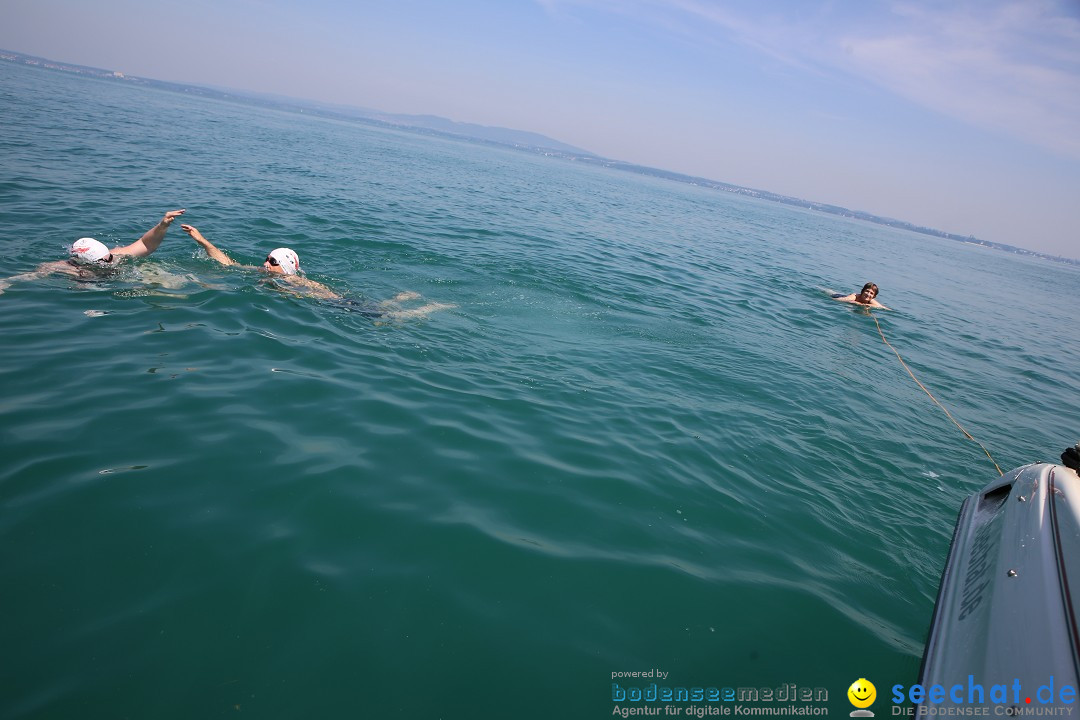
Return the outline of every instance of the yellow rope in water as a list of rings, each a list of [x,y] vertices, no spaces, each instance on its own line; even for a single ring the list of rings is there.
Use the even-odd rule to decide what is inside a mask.
[[[886,338],[876,317],[871,311],[870,315],[874,321],[880,335],[883,341],[894,353],[903,367],[917,384],[945,413],[957,428],[963,433],[965,437],[979,445],[990,460],[999,473],[999,475],[1003,475],[1003,473],[998,465],[984,445],[977,440],[953,418],[951,414],[916,377],[895,348]]]

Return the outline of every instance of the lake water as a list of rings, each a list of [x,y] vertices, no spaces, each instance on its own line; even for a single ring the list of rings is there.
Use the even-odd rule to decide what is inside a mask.
[[[309,276],[360,302],[378,302],[407,290],[456,308],[383,323],[326,302],[284,294],[258,272],[217,266],[174,224],[159,252],[95,283],[59,276],[14,283],[0,297],[0,718],[604,718],[612,716],[612,673],[662,670],[669,686],[827,688],[832,716],[847,715],[846,688],[859,677],[877,684],[879,715],[888,713],[888,687],[914,682],[956,514],[963,498],[997,476],[993,466],[909,378],[864,310],[829,300],[828,290],[851,292],[870,279],[881,286],[880,326],[920,379],[1005,469],[1056,457],[1080,436],[1080,341],[1075,330],[1080,269],[690,186],[497,148],[210,100],[0,63],[0,239],[6,277],[61,258],[81,235],[126,245],[172,208],[240,262],[258,264],[274,246],[292,247]],[[619,678],[620,687],[657,681]]]

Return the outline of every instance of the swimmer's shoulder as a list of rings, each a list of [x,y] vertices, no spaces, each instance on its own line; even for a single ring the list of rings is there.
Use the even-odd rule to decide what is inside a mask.
[[[321,283],[300,275],[286,275],[278,278],[293,286],[304,288],[303,294],[319,299],[326,299],[330,300],[341,299],[342,296]]]

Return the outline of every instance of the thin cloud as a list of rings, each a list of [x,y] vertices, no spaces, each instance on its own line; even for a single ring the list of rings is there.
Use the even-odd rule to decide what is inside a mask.
[[[973,125],[1003,132],[1068,156],[1080,158],[1080,38],[1080,21],[1065,15],[1050,3],[1021,3],[980,6],[980,11],[950,8],[941,13],[913,4],[897,5],[895,13],[905,27],[873,34],[851,35],[842,40],[849,59],[846,69],[919,104]]]
[[[1068,0],[1003,0],[971,2],[898,2],[886,8],[861,2],[765,4],[736,0],[720,3],[697,0],[538,0],[551,14],[563,14],[577,7],[620,14],[696,43],[736,43],[772,59],[809,72],[843,74],[858,77],[921,106],[968,124],[1011,136],[1073,158],[1080,158],[1080,14]]]

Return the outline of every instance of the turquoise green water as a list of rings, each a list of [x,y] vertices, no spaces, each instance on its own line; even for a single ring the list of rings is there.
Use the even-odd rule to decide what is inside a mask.
[[[879,688],[914,682],[955,515],[963,497],[997,475],[989,461],[909,379],[865,312],[827,297],[875,280],[892,312],[878,314],[883,329],[922,380],[1006,470],[1028,461],[1051,460],[1080,433],[1076,316],[1078,269],[690,187],[515,152],[234,105],[0,64],[0,231],[6,275],[31,271],[81,235],[127,244],[173,207],[241,262],[257,262],[279,244],[297,249],[310,276],[355,299],[380,301],[406,290],[457,308],[382,325],[329,304],[282,294],[254,273],[215,265],[174,225],[159,253],[97,283],[56,277],[14,284],[0,296],[0,649],[0,718],[384,717],[421,718],[604,718],[612,715],[611,673],[660,668],[672,686],[824,687],[832,716],[847,716],[847,685],[864,676]]]

